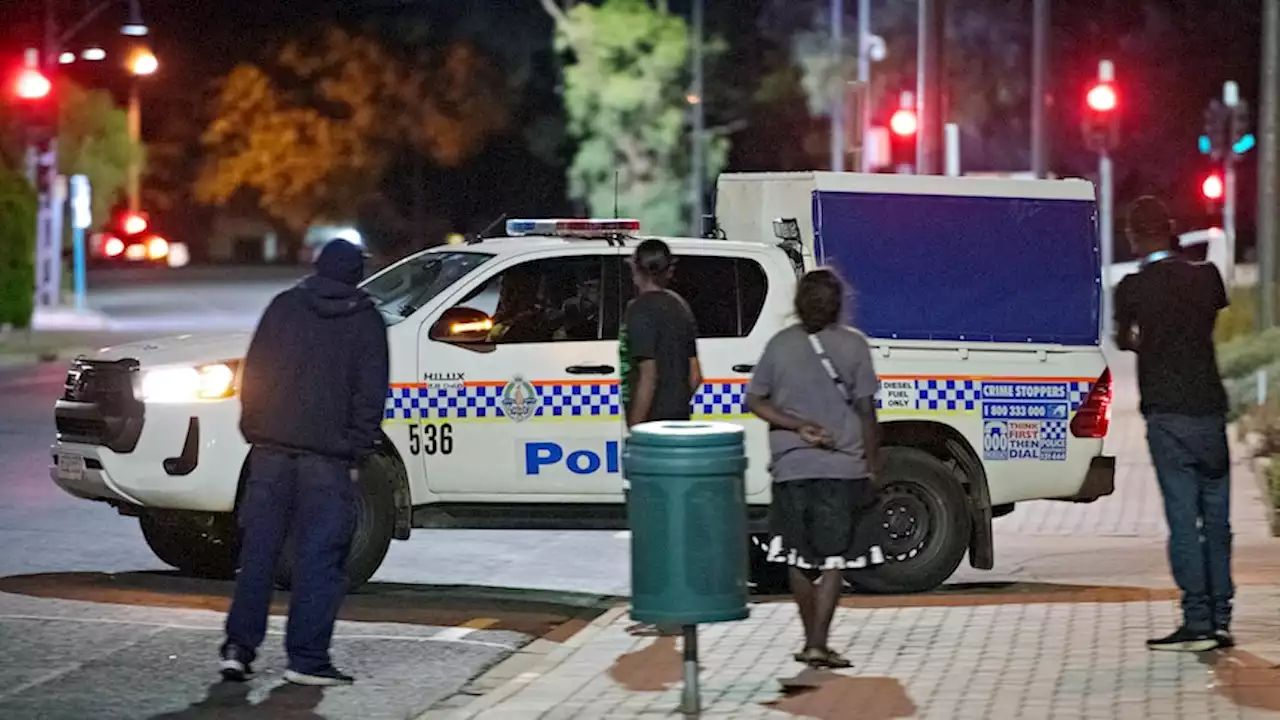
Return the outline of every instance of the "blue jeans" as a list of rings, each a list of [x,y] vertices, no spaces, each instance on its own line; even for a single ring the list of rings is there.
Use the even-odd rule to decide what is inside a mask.
[[[246,488],[239,506],[239,520],[243,531],[239,570],[233,601],[226,622],[227,643],[241,647],[251,661],[265,636],[276,568],[287,535],[292,537],[293,562],[291,577],[292,588],[285,642],[291,670],[304,673],[317,672],[330,664],[329,648],[336,618],[346,592],[345,562],[355,525],[356,514],[355,486],[344,461],[308,454],[256,447],[251,450]]]
[[[1230,462],[1225,420],[1222,416],[1201,417],[1170,414],[1151,414],[1146,418],[1148,443],[1163,499],[1169,532],[1168,553],[1173,576],[1181,592],[1185,627],[1194,631],[1227,630],[1230,624],[1234,589],[1231,577]]]

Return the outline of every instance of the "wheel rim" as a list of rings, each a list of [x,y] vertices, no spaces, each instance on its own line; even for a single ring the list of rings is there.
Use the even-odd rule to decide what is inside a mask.
[[[914,483],[892,483],[884,489],[878,506],[882,540],[882,547],[887,559],[901,562],[915,557],[928,547],[936,530],[936,523],[933,519],[939,508],[939,499],[924,486]]]

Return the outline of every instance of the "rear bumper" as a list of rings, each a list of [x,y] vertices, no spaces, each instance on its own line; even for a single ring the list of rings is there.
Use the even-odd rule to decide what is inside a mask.
[[[1115,474],[1116,460],[1114,456],[1095,456],[1091,461],[1083,483],[1075,495],[1058,499],[1066,501],[1082,503],[1089,503],[1114,493],[1115,487]]]

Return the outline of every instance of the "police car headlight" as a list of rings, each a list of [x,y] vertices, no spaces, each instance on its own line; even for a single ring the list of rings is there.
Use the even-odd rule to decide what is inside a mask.
[[[137,390],[138,398],[145,402],[166,403],[189,402],[201,400],[213,400],[232,397],[236,390],[236,368],[234,363],[219,363],[202,366],[159,368],[143,372]]]

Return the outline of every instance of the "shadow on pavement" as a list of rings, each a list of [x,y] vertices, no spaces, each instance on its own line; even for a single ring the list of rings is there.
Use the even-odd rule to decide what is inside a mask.
[[[348,596],[338,617],[346,621],[393,623],[439,626],[467,625],[490,630],[510,630],[541,638],[567,625],[579,628],[624,599],[593,594],[469,586],[446,586],[370,583]],[[0,592],[35,597],[142,606],[227,611],[234,586],[232,582],[191,578],[175,572],[142,571],[114,574],[87,572],[22,575],[0,578]],[[289,593],[277,591],[272,608],[273,615],[287,614]]]
[[[900,681],[889,677],[850,677],[826,670],[804,669],[797,677],[780,679],[784,697],[762,704],[770,708],[797,716],[822,720],[840,720],[853,717],[863,720],[888,720],[915,716],[918,709]]]
[[[1280,666],[1252,653],[1236,649],[1203,653],[1197,657],[1200,663],[1210,666],[1213,679],[1211,686],[1216,693],[1240,707],[1276,711],[1280,711]]]
[[[148,720],[277,720],[299,720],[324,719],[315,710],[323,699],[323,689],[315,687],[304,687],[285,684],[273,688],[264,700],[255,704],[250,702],[249,696],[252,686],[247,683],[232,683],[218,682],[209,687],[205,698],[192,704],[184,710],[151,716]]]

